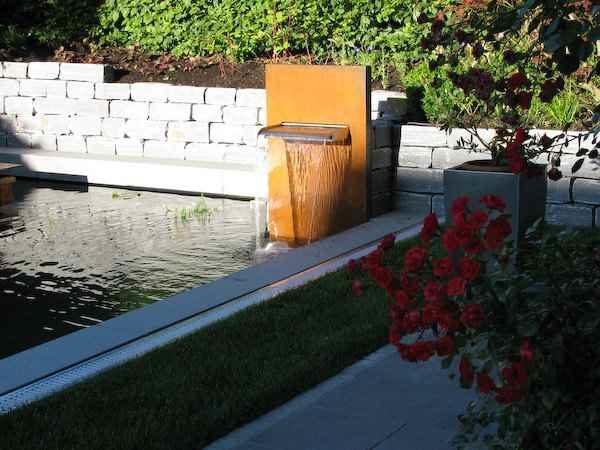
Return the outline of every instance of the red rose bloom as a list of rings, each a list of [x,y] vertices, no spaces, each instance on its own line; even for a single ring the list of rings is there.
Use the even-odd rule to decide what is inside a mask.
[[[453,277],[449,282],[447,286],[447,294],[452,297],[457,296],[463,295],[465,291],[466,285],[466,279],[459,277]]]
[[[496,386],[492,378],[485,372],[477,373],[477,382],[480,393],[485,394],[495,390]]]
[[[389,340],[390,344],[396,345],[399,344],[401,337],[401,329],[396,324],[392,324],[389,331]]]
[[[507,83],[508,88],[513,91],[518,89],[518,88],[526,86],[528,84],[528,80],[526,76],[521,72],[519,71],[514,74],[508,78]]]
[[[460,242],[458,234],[454,229],[450,228],[443,234],[442,239],[443,246],[450,252],[456,251],[460,246]]]
[[[386,250],[390,249],[394,246],[395,240],[395,236],[392,234],[390,234],[384,237],[384,238],[379,245],[379,246],[382,250]]]
[[[530,108],[533,95],[533,93],[528,91],[522,91],[517,94],[517,103],[522,109],[526,110]]]
[[[489,194],[481,197],[480,202],[485,205],[488,209],[493,210],[497,210],[503,213],[506,207],[506,204],[503,199],[493,194]]]
[[[461,214],[465,212],[469,202],[469,198],[465,196],[461,197],[459,197],[454,200],[451,207],[451,211],[453,216],[459,214]]]
[[[374,278],[378,286],[384,289],[388,289],[392,285],[393,279],[393,274],[391,270],[385,267],[379,267],[375,269]]]
[[[440,259],[434,260],[432,264],[433,266],[433,272],[435,276],[440,277],[445,277],[451,274],[453,270],[453,265],[452,261],[450,257],[447,256]]]
[[[525,338],[522,343],[520,348],[520,352],[521,358],[525,361],[529,362],[533,361],[534,356],[533,351],[533,349],[530,343],[529,339]]]
[[[381,266],[383,261],[383,254],[382,250],[378,249],[374,251],[367,255],[367,266],[369,270],[372,270]]]
[[[514,387],[523,385],[527,380],[527,373],[524,365],[520,362],[515,362],[509,366],[502,369],[502,375],[507,384]]]
[[[476,329],[480,328],[485,318],[483,309],[481,305],[477,304],[467,304],[461,313],[460,320],[467,328]]]
[[[515,174],[518,174],[522,172],[526,169],[526,164],[525,160],[522,156],[518,155],[514,155],[514,156],[508,158],[508,160],[511,172]]]
[[[422,242],[429,242],[431,238],[435,233],[438,229],[439,225],[436,214],[434,213],[430,213],[425,217],[422,229],[420,235]]]
[[[472,383],[475,375],[474,370],[471,364],[467,358],[463,356],[460,361],[459,366],[459,370],[462,380],[468,384]]]
[[[523,394],[521,390],[517,388],[504,387],[497,389],[496,394],[496,401],[501,404],[507,405],[518,401],[522,398]]]
[[[421,324],[421,315],[419,311],[413,310],[406,315],[406,318],[411,326],[412,330],[418,328]]]
[[[394,297],[395,303],[400,309],[400,310],[405,311],[408,309],[410,303],[410,299],[409,297],[404,291],[400,290],[396,290],[394,293]]]
[[[347,264],[347,269],[350,274],[353,274],[356,270],[358,265],[355,259],[350,259]]]
[[[467,225],[470,229],[474,231],[478,231],[488,220],[489,216],[486,212],[482,211],[476,211],[470,215],[467,221]]]
[[[436,343],[436,351],[438,356],[442,357],[450,355],[454,352],[454,339],[450,336],[446,335],[438,339]]]
[[[416,246],[412,248],[405,253],[404,263],[404,267],[407,271],[412,272],[416,271],[422,267],[424,263],[427,256],[427,252],[424,248]]]
[[[424,325],[429,326],[436,322],[440,314],[441,309],[438,303],[427,303],[422,309],[422,321]]]
[[[443,286],[436,282],[431,279],[426,285],[423,291],[424,295],[426,301],[433,303],[437,303],[441,302],[444,298],[445,291]]]
[[[489,223],[485,233],[484,238],[486,245],[490,250],[497,250],[503,243],[506,238],[509,237],[512,232],[512,228],[509,222],[505,216],[500,216],[493,220]]]
[[[420,292],[420,288],[419,283],[417,278],[412,277],[405,272],[402,272],[401,277],[401,285],[403,290],[410,296],[414,296]]]
[[[353,293],[357,296],[361,296],[363,293],[363,289],[362,284],[360,280],[353,280],[351,286]]]
[[[476,237],[474,237],[468,240],[469,241],[464,242],[463,247],[466,253],[472,255],[480,253],[483,249],[483,245],[481,240]]]
[[[414,344],[412,350],[413,354],[416,361],[426,361],[434,355],[435,351],[435,344],[431,341],[421,341]]]
[[[467,257],[462,257],[459,262],[459,274],[468,281],[474,280],[479,276],[481,268],[481,263],[474,259]]]
[[[437,322],[439,327],[449,333],[452,333],[458,330],[461,324],[454,318],[450,312],[446,311],[445,312],[438,314]]]

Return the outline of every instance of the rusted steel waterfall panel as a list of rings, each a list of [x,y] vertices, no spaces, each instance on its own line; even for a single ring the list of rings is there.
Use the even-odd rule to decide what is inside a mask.
[[[283,123],[341,125],[349,127],[351,152],[349,169],[344,171],[349,178],[343,182],[343,208],[336,208],[335,226],[318,227],[325,235],[363,223],[368,220],[368,186],[370,135],[370,71],[367,67],[343,66],[266,65],[267,126],[274,126]],[[308,232],[295,230],[291,187],[289,153],[285,148],[293,143],[271,137],[268,142],[269,178],[269,233],[273,238],[294,241],[306,240]],[[336,151],[335,146],[331,146],[330,151]],[[319,188],[325,184],[318,183]],[[304,211],[296,211],[296,215]]]

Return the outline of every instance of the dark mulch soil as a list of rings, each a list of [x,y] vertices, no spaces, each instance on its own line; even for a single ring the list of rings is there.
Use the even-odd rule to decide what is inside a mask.
[[[9,51],[0,49],[0,59],[9,59],[15,61],[53,61],[109,64],[115,68],[115,81],[127,83],[143,81],[157,81],[185,85],[211,87],[264,88],[264,64],[275,62],[282,63],[306,63],[305,58],[299,57],[282,58],[275,60],[268,58],[260,58],[244,63],[232,63],[219,56],[203,57],[194,57],[178,59],[168,54],[150,55],[135,47],[121,48],[104,48],[92,50],[82,45],[68,50],[61,48],[54,51],[43,48],[14,49]],[[392,74],[390,78],[392,84],[386,89],[399,90],[400,86],[399,79]],[[373,81],[373,89],[382,89],[380,81]]]

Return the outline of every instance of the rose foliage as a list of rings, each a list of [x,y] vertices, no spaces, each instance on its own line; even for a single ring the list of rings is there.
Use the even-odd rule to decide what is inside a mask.
[[[594,116],[584,124],[588,129],[588,133],[576,136],[565,133],[553,136],[532,134],[527,131],[535,104],[550,103],[565,87],[565,77],[578,71],[590,83],[600,72],[600,0],[463,0],[457,8],[441,11],[432,18],[423,16],[420,21],[431,23],[430,34],[422,40],[422,48],[429,51],[424,58],[431,68],[439,69],[433,84],[441,85],[448,84],[461,91],[464,98],[453,103],[452,109],[442,121],[442,129],[463,128],[469,132],[469,139],[463,139],[460,146],[489,152],[495,165],[507,165],[513,173],[527,173],[533,163],[546,158],[550,164],[549,177],[554,180],[562,178],[561,156],[567,149],[571,153],[577,152],[577,159],[572,163],[571,172],[576,173],[585,162],[585,158],[597,159],[600,146],[597,137],[599,130],[600,104],[595,105]],[[500,117],[503,125],[496,130],[495,137],[483,136],[477,128],[491,117]],[[565,125],[565,131],[570,127],[570,123]]]
[[[466,197],[457,199],[452,206],[452,226],[442,230],[434,213],[426,217],[420,235],[420,243],[407,251],[400,265],[391,263],[386,256],[395,239],[389,235],[372,253],[348,265],[355,294],[359,295],[372,284],[386,291],[389,299],[391,322],[389,339],[404,360],[417,363],[439,356],[443,368],[457,369],[461,387],[479,392],[478,402],[469,403],[465,415],[461,416],[462,431],[454,440],[458,448],[472,449],[479,443],[494,449],[594,449],[600,438],[600,392],[596,388],[600,380],[600,280],[600,240],[583,242],[577,234],[546,235],[533,242],[531,229],[528,243],[534,251],[520,250],[517,254],[509,240],[512,230],[503,199],[487,194],[477,204]]]

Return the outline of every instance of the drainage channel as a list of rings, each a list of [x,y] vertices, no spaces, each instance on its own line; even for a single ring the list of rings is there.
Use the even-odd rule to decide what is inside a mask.
[[[43,398],[151,351],[234,314],[252,305],[264,302],[284,292],[316,279],[345,265],[351,259],[355,259],[367,254],[375,249],[379,241],[375,241],[357,248],[282,280],[232,300],[227,303],[149,335],[58,372],[0,396],[0,415]],[[420,230],[420,224],[393,233],[397,240],[405,240],[416,236]]]

